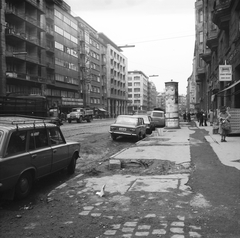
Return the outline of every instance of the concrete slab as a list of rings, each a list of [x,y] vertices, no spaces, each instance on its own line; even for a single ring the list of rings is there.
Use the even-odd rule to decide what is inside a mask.
[[[137,160],[141,159],[146,160],[155,160],[153,159],[160,160],[166,160],[176,162],[177,164],[190,161],[190,147],[188,146],[181,146],[175,145],[173,146],[170,145],[166,146],[142,146],[132,147],[125,150],[120,153],[114,155],[109,159],[117,159],[121,160],[128,159],[133,159]]]
[[[189,176],[188,174],[177,174],[175,175],[168,175],[146,176],[124,175],[117,175],[109,176],[94,178],[87,178],[83,181],[86,183],[85,189],[79,191],[79,194],[86,192],[90,192],[95,193],[100,190],[105,183],[105,193],[119,193],[123,195],[128,191],[135,191],[158,192],[171,192],[172,189],[178,189],[182,191],[188,191],[189,187],[185,185],[188,182]]]

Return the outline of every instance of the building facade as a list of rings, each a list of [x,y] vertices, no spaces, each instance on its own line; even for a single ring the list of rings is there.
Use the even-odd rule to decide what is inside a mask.
[[[128,65],[127,58],[122,54],[122,50],[103,33],[99,33],[99,37],[103,40],[103,42],[107,47],[106,55],[107,85],[107,111],[109,112],[110,116],[114,116],[122,114],[127,114],[128,95],[127,92],[128,70]]]
[[[80,54],[79,59],[80,75],[80,79],[81,99],[83,97],[84,107],[89,107],[94,109],[96,114],[107,111],[107,93],[106,58],[106,54],[107,48],[102,39],[99,37],[98,32],[82,19],[79,17],[77,17],[79,29],[79,50]]]
[[[202,11],[204,21],[203,22],[203,53],[195,56],[198,58],[202,58],[205,63],[204,77],[199,77],[198,73],[198,69],[196,69],[197,75],[196,81],[200,84],[198,95],[201,100],[200,101],[205,108],[203,109],[218,109],[224,105],[231,108],[240,108],[240,79],[239,81],[240,73],[240,26],[239,22],[240,10],[240,2],[237,0],[220,0],[210,1],[205,0],[201,1],[196,1],[195,6],[198,7],[199,12]],[[232,78],[226,80],[221,77],[221,68],[225,66],[229,66],[232,68],[231,72]],[[201,36],[200,30],[196,35],[196,39]]]
[[[147,111],[149,108],[149,104],[150,98],[149,100],[148,85],[148,77],[141,71],[136,71],[129,71],[128,74],[128,99],[130,103],[129,102],[128,111],[130,113],[134,113],[135,111],[142,110]]]

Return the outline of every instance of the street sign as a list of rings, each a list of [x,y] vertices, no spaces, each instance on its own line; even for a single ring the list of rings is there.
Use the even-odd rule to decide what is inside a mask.
[[[232,81],[232,65],[219,65],[219,81]]]

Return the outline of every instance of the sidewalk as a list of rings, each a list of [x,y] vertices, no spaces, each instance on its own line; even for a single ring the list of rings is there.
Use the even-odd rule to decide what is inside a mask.
[[[205,136],[206,139],[210,144],[214,151],[217,155],[219,159],[224,165],[234,167],[240,170],[240,148],[239,150],[240,144],[240,136],[230,136],[226,138],[227,142],[221,142],[221,136],[218,134],[213,134],[213,127],[211,126],[205,126],[203,127],[197,127],[200,129],[204,129],[208,131],[209,132],[209,136]]]

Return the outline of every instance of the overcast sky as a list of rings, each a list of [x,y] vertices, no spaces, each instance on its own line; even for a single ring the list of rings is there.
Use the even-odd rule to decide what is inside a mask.
[[[128,71],[139,70],[149,76],[154,74],[159,76],[150,78],[156,86],[159,92],[164,92],[165,88],[165,83],[172,80],[178,82],[179,94],[186,94],[187,79],[192,73],[192,66],[194,50],[195,32],[195,19],[194,0],[64,0],[71,7],[72,15],[80,17],[99,32],[102,32],[112,40],[117,45],[135,45],[135,48],[123,48],[123,55],[128,58]]]

